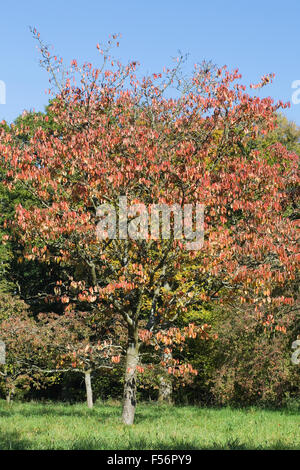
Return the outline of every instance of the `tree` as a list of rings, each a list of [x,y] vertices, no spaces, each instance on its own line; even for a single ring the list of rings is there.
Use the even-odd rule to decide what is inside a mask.
[[[197,375],[198,371],[192,367],[190,363],[186,361],[186,355],[187,343],[189,339],[194,339],[206,340],[210,339],[209,326],[205,324],[200,327],[190,322],[188,326],[181,328],[176,327],[166,328],[159,328],[156,332],[145,329],[141,329],[139,335],[141,340],[145,346],[141,352],[142,363],[138,370],[142,375],[146,370],[146,378],[141,378],[140,388],[151,388],[158,389],[158,402],[172,403],[173,382],[172,378],[176,378],[176,386],[183,386],[190,381],[193,375]]]
[[[214,359],[215,368],[210,378],[212,385],[212,392],[217,403],[236,404],[243,403],[247,405],[259,404],[281,406],[285,404],[287,399],[299,396],[299,381],[298,372],[291,362],[291,344],[299,331],[299,325],[295,306],[285,306],[281,309],[280,314],[275,315],[268,311],[268,304],[263,312],[257,313],[246,305],[236,311],[235,305],[223,315],[223,322],[218,325],[218,339],[215,344]]]
[[[23,256],[23,247],[18,237],[18,232],[13,229],[11,222],[15,215],[15,209],[17,205],[21,203],[25,207],[30,206],[36,202],[29,188],[22,184],[16,184],[13,188],[9,189],[5,184],[5,170],[1,160],[0,169],[0,235],[2,243],[0,249],[0,287],[1,291],[6,292],[16,293],[31,307],[33,312],[37,312],[44,310],[46,306],[43,300],[43,297],[53,291],[56,280],[59,275],[58,271],[58,267],[56,263],[48,265],[37,260],[25,260]],[[38,128],[44,127],[51,133],[53,122],[50,110],[46,109],[46,113],[24,112],[9,126],[4,121],[0,126],[4,128],[11,136],[11,144],[21,148],[28,143],[30,139]],[[55,305],[51,304],[52,310],[55,310]]]
[[[19,182],[29,187],[37,202],[29,208],[17,207],[17,222],[28,258],[58,263],[67,269],[63,279],[58,280],[60,291],[53,296],[64,303],[69,311],[89,305],[89,309],[97,308],[108,317],[121,316],[128,332],[124,393],[123,422],[133,424],[136,402],[136,374],[139,361],[139,328],[145,318],[149,329],[177,320],[192,307],[213,299],[223,304],[234,297],[241,303],[252,303],[258,310],[265,301],[279,305],[287,300],[282,296],[270,297],[270,290],[294,277],[297,268],[296,227],[292,220],[282,218],[283,211],[290,203],[288,184],[298,181],[297,156],[279,145],[269,150],[281,163],[266,162],[263,152],[251,149],[249,143],[259,135],[266,134],[274,128],[275,113],[283,104],[274,105],[271,98],[250,97],[239,82],[240,74],[223,68],[197,66],[190,79],[183,79],[180,73],[181,58],[173,69],[137,80],[136,75],[137,63],[124,66],[110,58],[108,52],[99,50],[103,55],[103,66],[97,70],[87,63],[80,68],[74,59],[66,82],[58,82],[59,62],[35,34],[41,46],[42,62],[59,89],[51,105],[54,122],[60,125],[52,133],[40,127],[23,147],[12,145],[11,136],[2,129],[0,151],[7,165],[7,183],[12,186]],[[187,242],[196,241],[195,217],[185,217],[186,224],[185,240],[173,229],[166,238],[145,233],[145,217],[153,204],[175,205],[181,210],[188,204],[195,207],[198,202],[205,205],[205,243],[201,249],[187,250]],[[115,209],[118,228],[117,237],[110,222],[115,218],[107,219],[106,236],[99,239],[96,228],[103,211],[103,202],[110,204],[105,209],[112,214]],[[165,90],[175,84],[179,92],[176,98],[166,98]],[[129,210],[129,220],[124,223],[124,204],[144,204]],[[258,86],[266,85],[272,79],[266,75]],[[70,81],[79,75],[79,85]],[[170,223],[175,228],[176,213]]]
[[[291,152],[296,152],[299,156],[300,152],[300,128],[294,122],[290,121],[284,116],[281,114],[276,115],[276,126],[274,130],[269,134],[258,139],[257,143],[259,148],[266,150],[272,145],[280,143]]]
[[[47,373],[53,373],[78,372],[84,375],[85,381],[87,404],[89,408],[93,408],[93,396],[91,378],[92,372],[103,369],[113,369],[113,365],[119,363],[123,350],[121,338],[122,336],[122,330],[116,321],[113,327],[108,325],[104,320],[87,314],[83,312],[71,312],[64,315],[50,314],[41,314],[39,317],[39,335],[45,347],[45,353],[47,357],[47,362],[52,369],[44,370]]]
[[[7,293],[0,294],[0,336],[6,347],[6,357],[5,364],[0,365],[0,377],[2,380],[2,385],[5,391],[7,401],[9,404],[14,394],[29,390],[32,386],[38,389],[45,384],[53,382],[53,378],[43,375],[43,369],[45,362],[44,349],[45,345],[42,341],[38,328],[34,319],[30,316],[27,305],[17,297]]]

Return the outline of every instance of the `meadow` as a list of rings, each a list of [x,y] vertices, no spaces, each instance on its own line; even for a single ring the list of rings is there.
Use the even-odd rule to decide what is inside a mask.
[[[214,449],[226,450],[245,449],[279,449],[300,450],[300,418],[299,411],[288,409],[268,410],[252,407],[244,409],[222,408],[202,408],[194,406],[173,406],[144,403],[138,406],[134,426],[125,426],[121,421],[121,404],[117,402],[98,402],[91,411],[84,403],[74,404],[41,402],[13,403],[8,405],[3,399],[0,403],[0,450],[7,450],[128,450],[175,450]]]

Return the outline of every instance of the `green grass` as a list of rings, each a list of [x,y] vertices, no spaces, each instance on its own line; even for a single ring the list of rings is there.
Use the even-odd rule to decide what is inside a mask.
[[[234,409],[226,408],[218,409],[189,406],[176,407],[151,404],[140,404],[137,409],[135,424],[129,427],[122,424],[120,419],[121,409],[120,404],[106,403],[96,404],[93,410],[88,410],[85,404],[70,405],[63,403],[14,403],[8,406],[4,401],[0,401],[0,449],[11,449],[15,450],[28,449],[89,449],[108,450],[135,449],[146,450],[236,449],[300,449],[300,415],[295,411],[281,410],[273,411],[254,408],[244,409]]]

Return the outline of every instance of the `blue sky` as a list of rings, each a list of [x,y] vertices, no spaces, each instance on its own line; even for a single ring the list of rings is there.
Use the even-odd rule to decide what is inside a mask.
[[[39,66],[37,49],[29,31],[29,25],[37,28],[45,42],[53,44],[58,54],[68,62],[75,57],[80,63],[89,60],[96,65],[100,58],[96,48],[97,42],[105,42],[109,34],[122,33],[120,46],[115,55],[123,61],[134,60],[141,62],[142,71],[155,72],[172,63],[171,58],[177,55],[179,49],[185,53],[190,53],[191,69],[193,63],[207,59],[220,66],[227,64],[231,68],[238,67],[246,84],[253,82],[257,83],[262,75],[273,72],[277,75],[273,84],[257,92],[261,96],[271,95],[275,100],[292,101],[292,82],[300,79],[300,0],[255,0],[249,1],[239,0],[213,0],[209,1],[195,0],[154,0],[150,1],[124,0],[83,0],[19,1],[12,0],[0,3],[0,79],[6,83],[6,104],[0,104],[0,118],[11,122],[25,109],[43,110],[47,100],[44,90],[48,88],[47,74]],[[291,108],[285,111],[286,116],[300,125],[300,105],[291,104]]]

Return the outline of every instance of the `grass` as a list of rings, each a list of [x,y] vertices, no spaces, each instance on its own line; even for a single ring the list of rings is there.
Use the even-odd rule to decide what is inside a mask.
[[[234,409],[226,408],[218,409],[189,406],[177,407],[153,404],[140,404],[137,409],[135,424],[129,427],[122,424],[120,419],[121,407],[119,403],[97,403],[91,411],[84,404],[44,403],[37,402],[8,404],[0,400],[0,449],[25,450],[55,449],[88,450],[94,449],[101,450],[178,450],[209,449],[300,449],[300,416],[296,411],[280,410],[273,411],[254,408],[242,409]]]

